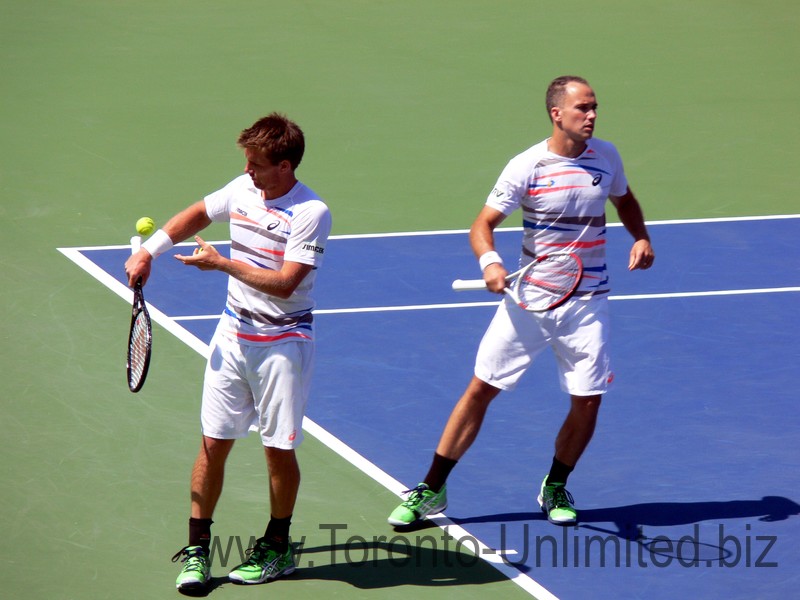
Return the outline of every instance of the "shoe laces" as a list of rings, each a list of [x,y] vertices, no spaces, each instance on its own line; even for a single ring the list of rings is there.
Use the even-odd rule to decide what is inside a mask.
[[[570,507],[574,505],[574,500],[570,492],[562,484],[557,486],[552,486],[551,488],[552,508],[558,508]]]
[[[401,492],[404,494],[408,493],[409,495],[405,502],[402,504],[407,505],[413,505],[417,503],[422,500],[423,496],[423,492],[431,490],[426,484],[420,484],[415,487]]]
[[[264,538],[259,538],[255,543],[253,547],[246,549],[246,556],[247,558],[246,563],[257,564],[262,562],[267,554],[271,549],[268,541]]]
[[[196,547],[186,546],[177,552],[172,558],[172,562],[181,562],[186,563],[183,569],[189,571],[194,570],[202,570],[206,560],[206,552],[200,547]]]

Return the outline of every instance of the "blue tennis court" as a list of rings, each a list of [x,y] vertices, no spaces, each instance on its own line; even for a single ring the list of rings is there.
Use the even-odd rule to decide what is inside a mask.
[[[594,598],[793,597],[798,581],[794,541],[800,536],[797,453],[800,418],[794,404],[799,361],[797,303],[800,290],[800,219],[788,217],[650,223],[657,265],[648,272],[626,272],[629,235],[618,225],[609,228],[615,385],[605,399],[594,440],[569,482],[581,518],[578,527],[558,528],[545,521],[534,498],[552,457],[554,437],[567,409],[567,398],[558,388],[552,356],[543,355],[516,390],[495,400],[478,440],[450,477],[448,517],[434,527],[415,533],[475,551],[539,597],[582,598],[590,588]],[[496,298],[485,292],[454,293],[450,281],[480,276],[464,231],[365,236],[339,236],[331,240],[317,286],[318,367],[308,415],[314,425],[353,451],[354,463],[368,473],[386,474],[389,481],[412,487],[424,475],[446,418],[471,375],[475,349],[494,310]],[[160,258],[145,292],[156,321],[201,351],[211,336],[225,298],[225,275],[199,272],[165,256]],[[128,297],[122,278],[127,247],[61,249],[65,254],[123,297]],[[519,230],[497,232],[500,253],[508,258],[518,254]],[[157,327],[152,369],[159,369],[158,336],[167,334]]]

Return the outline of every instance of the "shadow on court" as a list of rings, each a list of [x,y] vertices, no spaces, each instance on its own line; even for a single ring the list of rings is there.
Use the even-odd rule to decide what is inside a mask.
[[[732,501],[644,503],[624,506],[595,509],[579,509],[579,527],[591,529],[618,536],[623,539],[635,540],[641,538],[641,527],[645,526],[664,527],[686,525],[723,519],[740,519],[755,518],[763,522],[773,522],[786,520],[792,516],[800,515],[800,505],[791,499],[780,496],[766,496],[759,500],[736,500]],[[543,514],[539,512],[517,512],[462,518],[449,518],[455,523],[461,525],[473,523],[509,523],[514,522],[544,520]],[[613,523],[617,530],[608,530],[595,526],[599,523]]]
[[[443,587],[486,584],[503,581],[508,578],[490,565],[473,554],[461,550],[462,546],[472,551],[475,547],[465,540],[458,540],[438,534],[411,536],[404,532],[397,532],[392,535],[369,540],[351,538],[345,543],[310,547],[294,544],[297,569],[284,579],[293,581],[316,580],[341,582],[360,589],[376,589],[403,586]],[[241,587],[225,577],[213,577],[208,586],[202,593],[183,593],[187,596],[206,597],[223,586]]]
[[[340,581],[361,589],[373,589],[403,586],[419,586],[442,587],[486,584],[506,580],[506,576],[490,565],[473,554],[461,551],[457,546],[464,546],[471,551],[475,548],[464,541],[451,538],[446,543],[441,535],[426,535],[411,537],[398,534],[382,539],[305,548],[302,553],[302,563],[291,577],[295,579]]]

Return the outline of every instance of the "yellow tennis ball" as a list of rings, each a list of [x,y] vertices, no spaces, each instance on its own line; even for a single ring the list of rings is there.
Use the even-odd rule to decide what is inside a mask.
[[[141,235],[148,235],[152,233],[155,229],[155,223],[152,218],[148,217],[143,217],[138,219],[136,223],[136,231]]]

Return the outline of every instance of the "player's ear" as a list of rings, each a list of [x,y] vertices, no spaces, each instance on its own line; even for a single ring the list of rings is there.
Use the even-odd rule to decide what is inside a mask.
[[[551,120],[553,123],[557,123],[561,122],[561,110],[559,107],[555,106],[550,108],[550,114]]]

